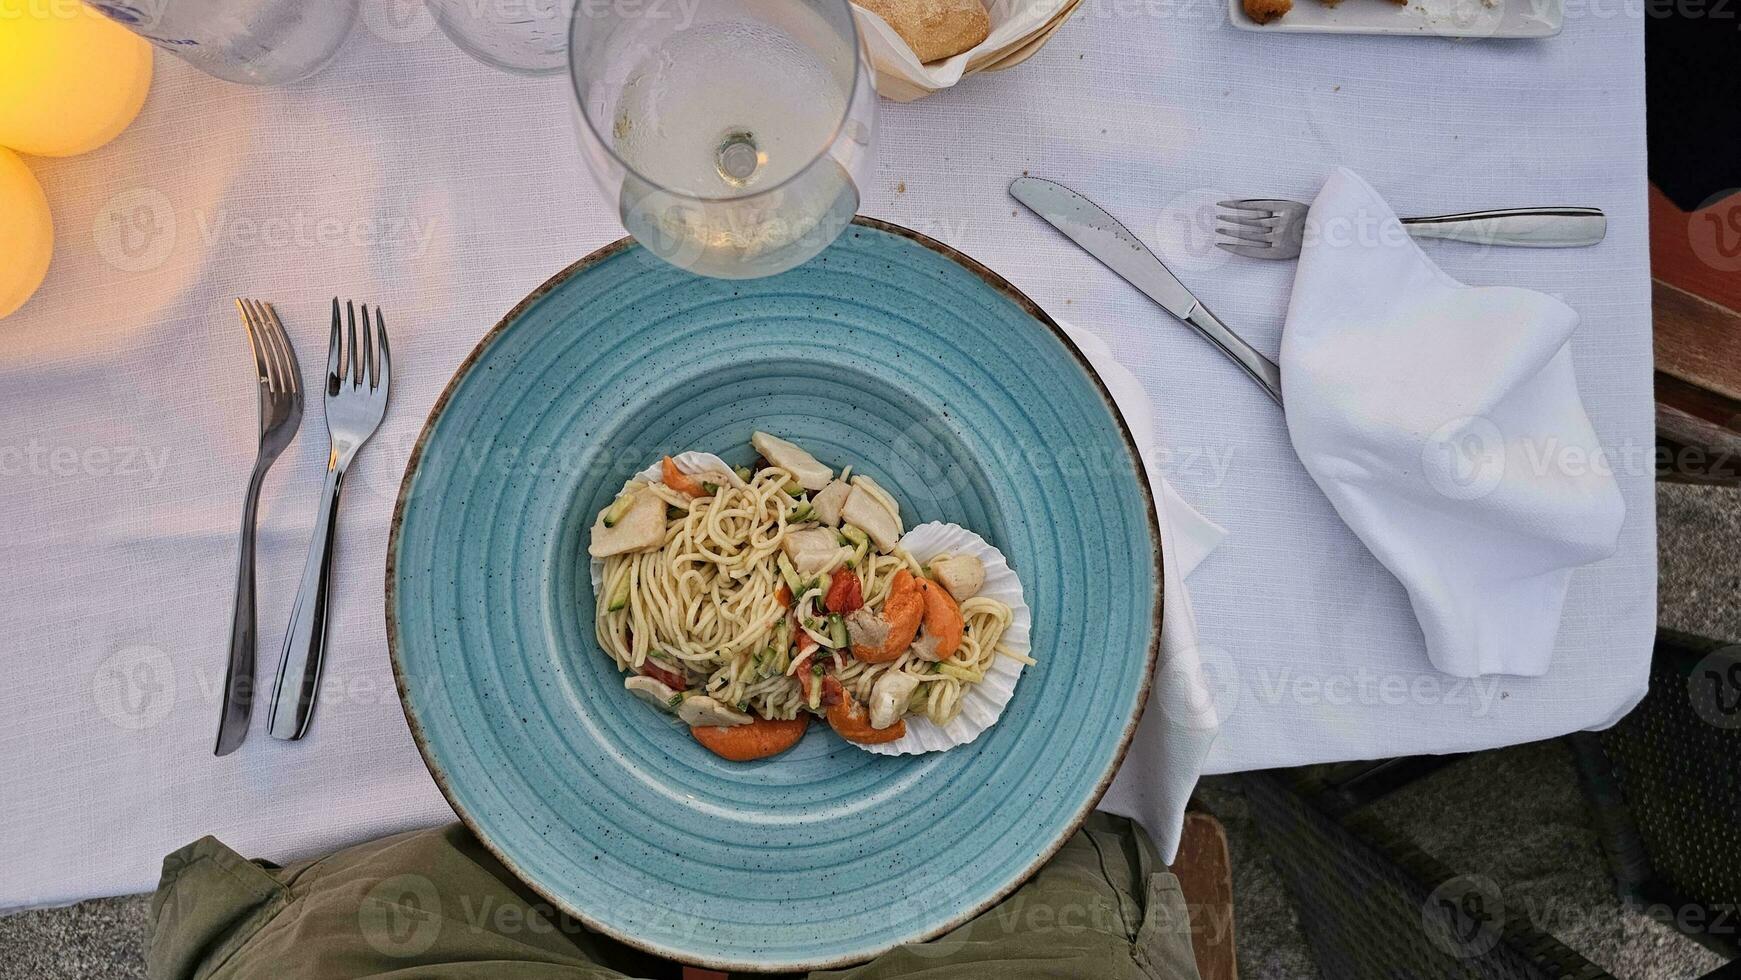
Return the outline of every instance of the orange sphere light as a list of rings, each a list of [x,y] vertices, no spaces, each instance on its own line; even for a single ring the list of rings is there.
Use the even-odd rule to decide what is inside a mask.
[[[0,147],[0,258],[0,318],[4,318],[24,304],[45,277],[52,256],[53,226],[46,197],[36,178],[15,153]]]
[[[152,73],[152,49],[149,43],[74,0],[0,0],[0,145],[34,156],[67,156],[87,152],[113,139],[135,118],[145,99]]]

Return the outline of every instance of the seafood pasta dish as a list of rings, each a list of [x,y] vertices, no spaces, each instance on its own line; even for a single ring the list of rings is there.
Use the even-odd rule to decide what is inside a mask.
[[[597,641],[626,676],[625,689],[690,727],[696,740],[721,757],[742,762],[772,756],[798,743],[814,715],[847,741],[868,747],[906,738],[910,721],[948,727],[1003,658],[1019,668],[1034,661],[1005,641],[1012,622],[1012,605],[987,593],[987,569],[1020,589],[1000,554],[971,532],[951,525],[925,525],[947,531],[955,550],[916,559],[904,545],[914,533],[904,530],[899,503],[877,481],[847,465],[838,472],[790,441],[757,431],[750,442],[759,456],[753,466],[733,468],[707,453],[684,453],[638,475],[600,512],[591,531]]]

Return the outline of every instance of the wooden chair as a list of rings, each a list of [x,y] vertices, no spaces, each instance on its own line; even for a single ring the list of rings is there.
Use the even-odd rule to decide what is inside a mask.
[[[1682,211],[1653,186],[1650,190],[1650,225],[1657,426],[1661,478],[1741,486],[1741,311],[1741,224],[1741,192],[1693,212]]]
[[[1194,957],[1201,980],[1237,980],[1230,852],[1225,830],[1217,819],[1206,812],[1190,811],[1186,814],[1178,853],[1169,870],[1178,878],[1189,909]]]

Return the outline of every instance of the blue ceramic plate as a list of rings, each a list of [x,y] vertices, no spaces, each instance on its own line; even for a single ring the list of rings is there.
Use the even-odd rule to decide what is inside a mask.
[[[432,410],[401,487],[387,563],[387,630],[406,716],[430,770],[458,814],[511,869],[563,910],[636,947],[715,969],[797,970],[845,965],[942,933],[995,903],[1035,871],[1088,814],[1113,775],[1144,703],[1160,630],[1160,546],[1148,484],[1124,423],[1102,385],[1048,317],[1001,278],[945,246],[895,226],[861,219],[813,262],[773,278],[735,282],[692,277],[624,241],[585,258],[541,287],[480,342]],[[1024,581],[1037,666],[1027,669],[999,723],[972,744],[944,753],[889,758],[856,750],[817,723],[794,750],[759,763],[732,764],[707,753],[683,728],[627,694],[614,664],[596,647],[585,545],[592,520],[631,474],[662,454],[700,448],[746,464],[755,428],[792,438],[826,462],[871,473],[900,500],[908,526],[934,519],[974,528],[1005,553]]]

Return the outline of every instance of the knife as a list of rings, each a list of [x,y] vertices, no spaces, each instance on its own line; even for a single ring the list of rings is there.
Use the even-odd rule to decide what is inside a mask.
[[[1197,330],[1256,381],[1279,406],[1282,401],[1279,366],[1239,337],[1198,300],[1132,232],[1095,203],[1055,181],[1023,176],[1012,182],[1009,194],[1178,319]]]

